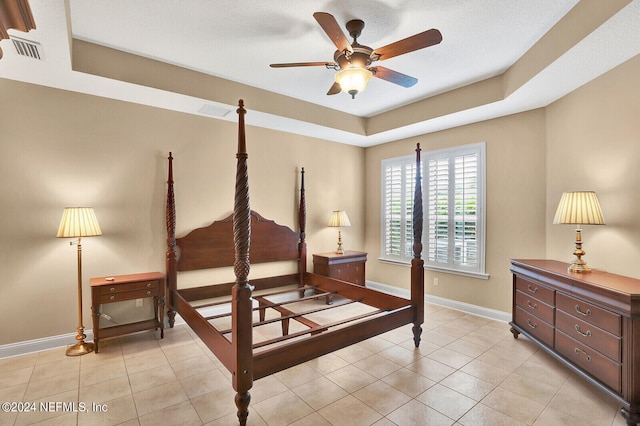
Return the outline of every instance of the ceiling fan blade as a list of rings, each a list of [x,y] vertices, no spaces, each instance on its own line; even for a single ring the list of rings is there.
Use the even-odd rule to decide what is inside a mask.
[[[270,67],[275,68],[295,67],[314,66],[324,66],[328,68],[333,68],[338,65],[337,64],[328,62],[302,62],[298,63],[284,63],[270,64]]]
[[[327,95],[333,95],[337,94],[341,92],[341,87],[339,83],[335,82],[333,84],[327,93]]]
[[[442,40],[442,36],[439,30],[435,29],[431,29],[398,41],[377,49],[373,51],[371,55],[374,60],[383,60],[424,48],[440,43]]]
[[[373,72],[373,76],[390,82],[401,86],[407,88],[412,86],[416,84],[418,80],[415,78],[390,69],[384,67],[376,66],[368,69]]]
[[[343,50],[353,51],[350,43],[334,17],[330,14],[325,12],[315,12],[313,16],[341,53]]]

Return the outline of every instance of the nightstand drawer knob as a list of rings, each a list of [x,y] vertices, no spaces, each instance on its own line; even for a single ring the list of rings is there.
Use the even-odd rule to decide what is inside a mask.
[[[114,295],[110,296],[109,300],[110,299],[111,300],[115,300],[115,296]]]
[[[152,284],[151,283],[147,283],[147,288],[151,288]]]
[[[146,292],[147,296],[151,295],[151,291],[148,291]]]
[[[113,287],[111,287],[110,290],[110,292],[114,292],[116,289]]]

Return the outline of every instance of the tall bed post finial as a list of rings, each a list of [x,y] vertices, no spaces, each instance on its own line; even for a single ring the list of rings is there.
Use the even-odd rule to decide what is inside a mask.
[[[411,264],[411,297],[414,308],[415,316],[413,323],[414,344],[417,348],[420,344],[422,329],[421,324],[424,324],[424,261],[422,258],[422,251],[423,247],[422,242],[423,218],[421,152],[420,144],[418,143],[416,149],[416,174],[412,216],[413,236],[413,251],[414,255]]]
[[[246,148],[244,116],[246,112],[242,98],[237,111],[239,116],[237,163],[233,223],[233,228],[235,252],[234,269],[236,280],[232,290],[232,335],[233,355],[235,363],[232,373],[233,386],[236,391],[235,401],[240,425],[246,425],[248,414],[248,408],[251,397],[249,392],[253,382],[252,306],[252,288],[249,284],[248,278],[250,267],[249,253],[251,229],[251,214],[248,187],[248,156]]]
[[[173,162],[172,152],[169,152],[168,163],[168,186],[166,206],[166,218],[167,240],[166,260],[167,282],[167,315],[170,328],[174,326],[176,313],[174,305],[173,292],[177,290],[177,285],[176,281],[177,271],[176,241],[175,232],[176,219],[175,206],[173,172],[172,162]]]

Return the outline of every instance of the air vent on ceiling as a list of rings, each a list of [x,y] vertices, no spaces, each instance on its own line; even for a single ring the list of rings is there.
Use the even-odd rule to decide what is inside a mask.
[[[201,114],[219,118],[225,117],[230,111],[229,109],[222,107],[210,104],[204,104],[198,112]]]
[[[10,36],[16,50],[19,55],[28,57],[33,58],[39,60],[43,60],[43,52],[40,43],[33,41],[13,36]]]

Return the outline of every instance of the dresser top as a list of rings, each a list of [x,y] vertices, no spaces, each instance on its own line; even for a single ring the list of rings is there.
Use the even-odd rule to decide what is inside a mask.
[[[556,280],[568,283],[572,286],[572,292],[579,292],[583,289],[588,289],[593,292],[603,294],[608,294],[609,297],[616,299],[623,300],[627,303],[640,304],[640,279],[610,273],[593,268],[591,272],[583,273],[568,272],[569,263],[562,262],[554,260],[536,259],[515,259],[510,261],[515,268],[523,268],[541,276],[555,278]]]

